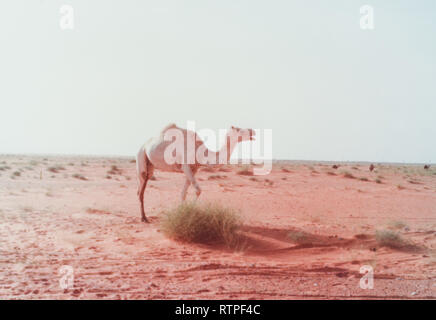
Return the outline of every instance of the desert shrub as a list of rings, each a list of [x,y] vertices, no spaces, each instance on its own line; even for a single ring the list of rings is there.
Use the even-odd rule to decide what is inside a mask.
[[[351,179],[354,179],[355,177],[354,175],[347,171],[346,171],[342,173],[343,175],[343,177]]]
[[[382,182],[382,180],[378,178],[375,180],[376,183],[381,184]]]
[[[61,166],[57,165],[58,166],[53,166],[48,168],[47,170],[50,172],[55,173],[57,173],[62,170],[65,170],[65,168]]]
[[[113,175],[120,175],[122,174],[122,170],[117,167],[116,165],[112,165],[110,170],[106,172],[108,173],[106,174]]]
[[[238,231],[241,225],[241,221],[235,210],[222,206],[217,203],[209,203],[199,204],[195,202],[187,202],[165,212],[161,224],[162,230],[167,236],[176,240],[189,242],[204,243],[218,242],[223,243],[230,247],[237,246],[240,239]]]
[[[212,175],[208,177],[208,180],[215,180],[224,179],[228,177],[224,175],[223,175]]]
[[[389,221],[388,225],[392,228],[397,229],[402,229],[408,226],[407,225],[407,224],[403,222],[398,220],[393,220],[395,221]]]
[[[311,244],[312,242],[308,234],[304,232],[298,231],[292,231],[288,233],[288,238],[292,241],[298,244]]]
[[[369,181],[369,179],[365,177],[361,177],[360,180],[365,182]]]
[[[72,177],[80,180],[84,180],[84,181],[88,180],[87,178],[80,174],[73,174]]]
[[[273,186],[274,185],[274,181],[273,181],[269,179],[265,179],[264,181],[264,185],[269,186]]]
[[[232,170],[233,169],[227,166],[222,166],[220,167],[219,167],[218,171],[223,172],[231,172]]]
[[[400,248],[406,246],[407,244],[406,240],[404,240],[400,234],[396,232],[388,230],[377,230],[376,233],[375,237],[377,242],[380,246],[383,246],[393,248]]]
[[[245,165],[241,167],[237,172],[238,175],[243,175],[252,176],[253,174],[253,172],[249,165]]]

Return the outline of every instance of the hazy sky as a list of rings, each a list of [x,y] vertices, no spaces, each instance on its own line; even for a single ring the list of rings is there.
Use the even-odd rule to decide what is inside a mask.
[[[406,162],[436,162],[436,1],[385,0],[381,1],[326,0],[212,0],[126,0],[67,0],[63,1],[35,0],[1,0],[0,6],[0,153],[46,153],[134,155],[141,144],[171,121],[185,127],[186,120],[195,120],[198,128],[227,129],[230,125],[273,130],[273,158],[284,159],[351,160]],[[65,3],[74,7],[75,30],[62,30],[59,25],[60,8]],[[373,5],[375,30],[361,30],[359,7],[365,4]]]

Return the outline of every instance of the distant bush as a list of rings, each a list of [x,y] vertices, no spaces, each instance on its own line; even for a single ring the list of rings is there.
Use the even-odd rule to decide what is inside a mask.
[[[80,180],[86,180],[84,181],[88,180],[87,178],[80,174],[73,174],[72,177]]]
[[[355,179],[355,176],[354,175],[347,171],[343,172],[343,177],[351,179]]]
[[[387,230],[377,230],[376,233],[375,237],[377,242],[380,246],[383,246],[393,248],[398,248],[405,247],[408,243],[403,239],[401,235],[396,232],[391,231]]]
[[[241,167],[237,172],[238,175],[243,175],[252,176],[253,174],[253,172],[249,165],[245,165]]]

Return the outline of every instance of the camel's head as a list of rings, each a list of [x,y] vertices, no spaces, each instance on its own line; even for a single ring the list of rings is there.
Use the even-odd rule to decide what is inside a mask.
[[[232,126],[230,130],[230,134],[233,136],[238,138],[238,142],[246,141],[250,141],[255,140],[255,131],[252,129],[243,129],[236,127]]]

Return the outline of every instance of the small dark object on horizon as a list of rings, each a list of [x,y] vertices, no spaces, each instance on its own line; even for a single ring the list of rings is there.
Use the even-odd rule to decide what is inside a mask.
[[[374,169],[375,167],[372,163],[369,168],[370,171],[372,172]]]
[[[335,164],[331,167],[334,169],[338,169],[339,167],[339,166]]]
[[[428,170],[429,168],[430,170],[430,165],[424,165],[424,169]]]

